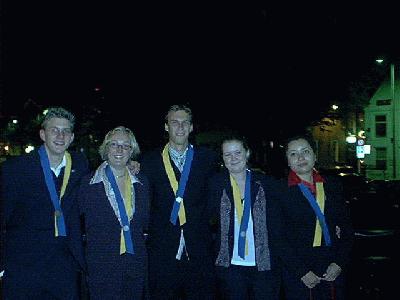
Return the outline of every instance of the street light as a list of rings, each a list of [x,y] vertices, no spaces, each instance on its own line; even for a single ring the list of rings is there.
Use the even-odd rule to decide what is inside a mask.
[[[392,137],[393,157],[393,178],[395,181],[396,177],[396,111],[395,90],[395,71],[394,64],[390,62],[390,84],[392,103]],[[385,60],[382,59],[376,59],[376,62],[380,64]]]

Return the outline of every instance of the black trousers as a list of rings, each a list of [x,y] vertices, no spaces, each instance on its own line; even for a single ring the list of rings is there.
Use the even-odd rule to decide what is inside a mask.
[[[150,299],[185,299],[189,300],[194,299],[199,300],[216,299],[216,280],[211,261],[211,259],[203,261],[195,260],[182,257],[180,261],[176,260],[172,266],[162,265],[149,264],[149,291]]]
[[[220,297],[223,299],[236,299],[240,300],[247,299],[273,299],[271,300],[279,299],[279,290],[280,286],[279,273],[272,270],[268,271],[258,271],[257,266],[243,266],[231,265],[227,268],[221,267],[217,267],[218,281]]]

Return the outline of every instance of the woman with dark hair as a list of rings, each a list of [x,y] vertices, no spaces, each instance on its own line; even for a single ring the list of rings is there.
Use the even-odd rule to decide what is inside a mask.
[[[209,202],[211,217],[216,220],[217,228],[215,247],[215,264],[220,285],[220,291],[223,299],[279,299],[279,265],[275,257],[276,250],[275,246],[276,236],[275,231],[279,225],[278,213],[273,199],[275,191],[274,180],[259,172],[251,171],[248,167],[248,161],[250,154],[249,148],[243,138],[236,136],[225,138],[222,144],[222,153],[225,169],[219,174],[213,176],[209,182],[210,192]]]
[[[349,261],[353,240],[353,231],[349,215],[344,201],[341,183],[334,177],[322,177],[314,167],[316,162],[315,143],[308,135],[300,135],[288,139],[285,148],[288,165],[290,169],[288,178],[282,181],[281,206],[284,223],[283,234],[287,243],[287,248],[281,250],[285,252],[283,275],[283,280],[286,299],[290,300],[299,299],[345,299],[345,288],[344,271]]]

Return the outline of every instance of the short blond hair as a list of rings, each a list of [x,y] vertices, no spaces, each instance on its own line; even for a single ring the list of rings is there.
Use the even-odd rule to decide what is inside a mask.
[[[122,132],[127,134],[130,140],[130,144],[132,148],[132,153],[131,158],[136,158],[140,153],[140,149],[135,137],[135,136],[132,131],[128,128],[123,126],[118,126],[107,133],[101,145],[100,146],[98,151],[102,159],[103,160],[107,160],[107,158],[109,147],[109,142],[111,141],[111,137],[116,133],[118,132]]]
[[[44,116],[41,123],[41,126],[44,130],[50,119],[56,118],[65,119],[69,121],[71,126],[71,131],[75,130],[74,129],[75,123],[75,116],[69,111],[61,107],[50,107],[46,109],[47,111]]]

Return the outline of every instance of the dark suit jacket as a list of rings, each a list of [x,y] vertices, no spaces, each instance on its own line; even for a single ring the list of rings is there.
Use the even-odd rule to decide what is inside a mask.
[[[80,210],[84,217],[86,240],[85,254],[88,271],[87,273],[90,293],[92,299],[120,299],[135,298],[129,293],[142,291],[145,285],[145,280],[147,276],[147,254],[143,232],[147,228],[149,207],[149,190],[147,178],[141,174],[136,175],[141,183],[134,183],[135,199],[135,211],[130,224],[135,254],[126,254],[120,255],[120,239],[121,227],[112,207],[105,193],[103,182],[93,184],[89,184],[92,174],[83,178],[79,193]]]
[[[83,155],[76,153],[71,153],[72,161],[72,169],[67,188],[61,203],[66,223],[67,237],[54,237],[54,208],[45,181],[38,152],[34,150],[31,154],[16,157],[3,162],[1,175],[2,189],[1,223],[2,227],[1,233],[4,246],[1,265],[5,270],[5,292],[18,290],[20,284],[40,287],[44,286],[47,290],[55,291],[57,295],[69,294],[68,287],[61,286],[65,278],[73,278],[79,268],[79,264],[84,265],[81,239],[79,213],[75,195],[76,189],[82,176],[88,172],[88,164],[86,159]]]
[[[151,194],[151,203],[148,244],[149,248],[149,259],[151,263],[158,264],[166,268],[172,268],[171,273],[172,275],[176,261],[175,257],[178,249],[181,232],[181,228],[178,221],[176,225],[171,224],[169,220],[172,207],[175,200],[175,196],[167,176],[163,163],[161,154],[162,150],[149,152],[141,161],[141,166],[143,171],[147,176],[150,182]],[[207,203],[207,187],[206,180],[217,170],[217,157],[215,153],[203,147],[194,147],[194,154],[191,169],[183,199],[186,213],[187,222],[183,226],[185,241],[191,263],[202,263],[202,259],[206,257],[211,261],[211,236],[209,231],[208,222],[206,211]],[[175,168],[175,164],[171,161],[172,166]],[[175,174],[180,172],[175,170]]]
[[[336,178],[326,176],[324,186],[326,196],[324,213],[329,230],[332,243],[331,247],[325,246],[323,238],[321,247],[313,247],[313,243],[316,220],[316,216],[312,208],[298,186],[294,186],[288,187],[287,179],[281,180],[282,194],[281,204],[285,227],[284,232],[291,249],[287,249],[286,253],[285,264],[295,278],[300,278],[306,274],[310,270],[321,277],[330,263],[334,262],[342,268],[345,268],[349,260],[354,237],[354,233],[352,227],[349,213],[344,201],[342,187],[340,183]]]

